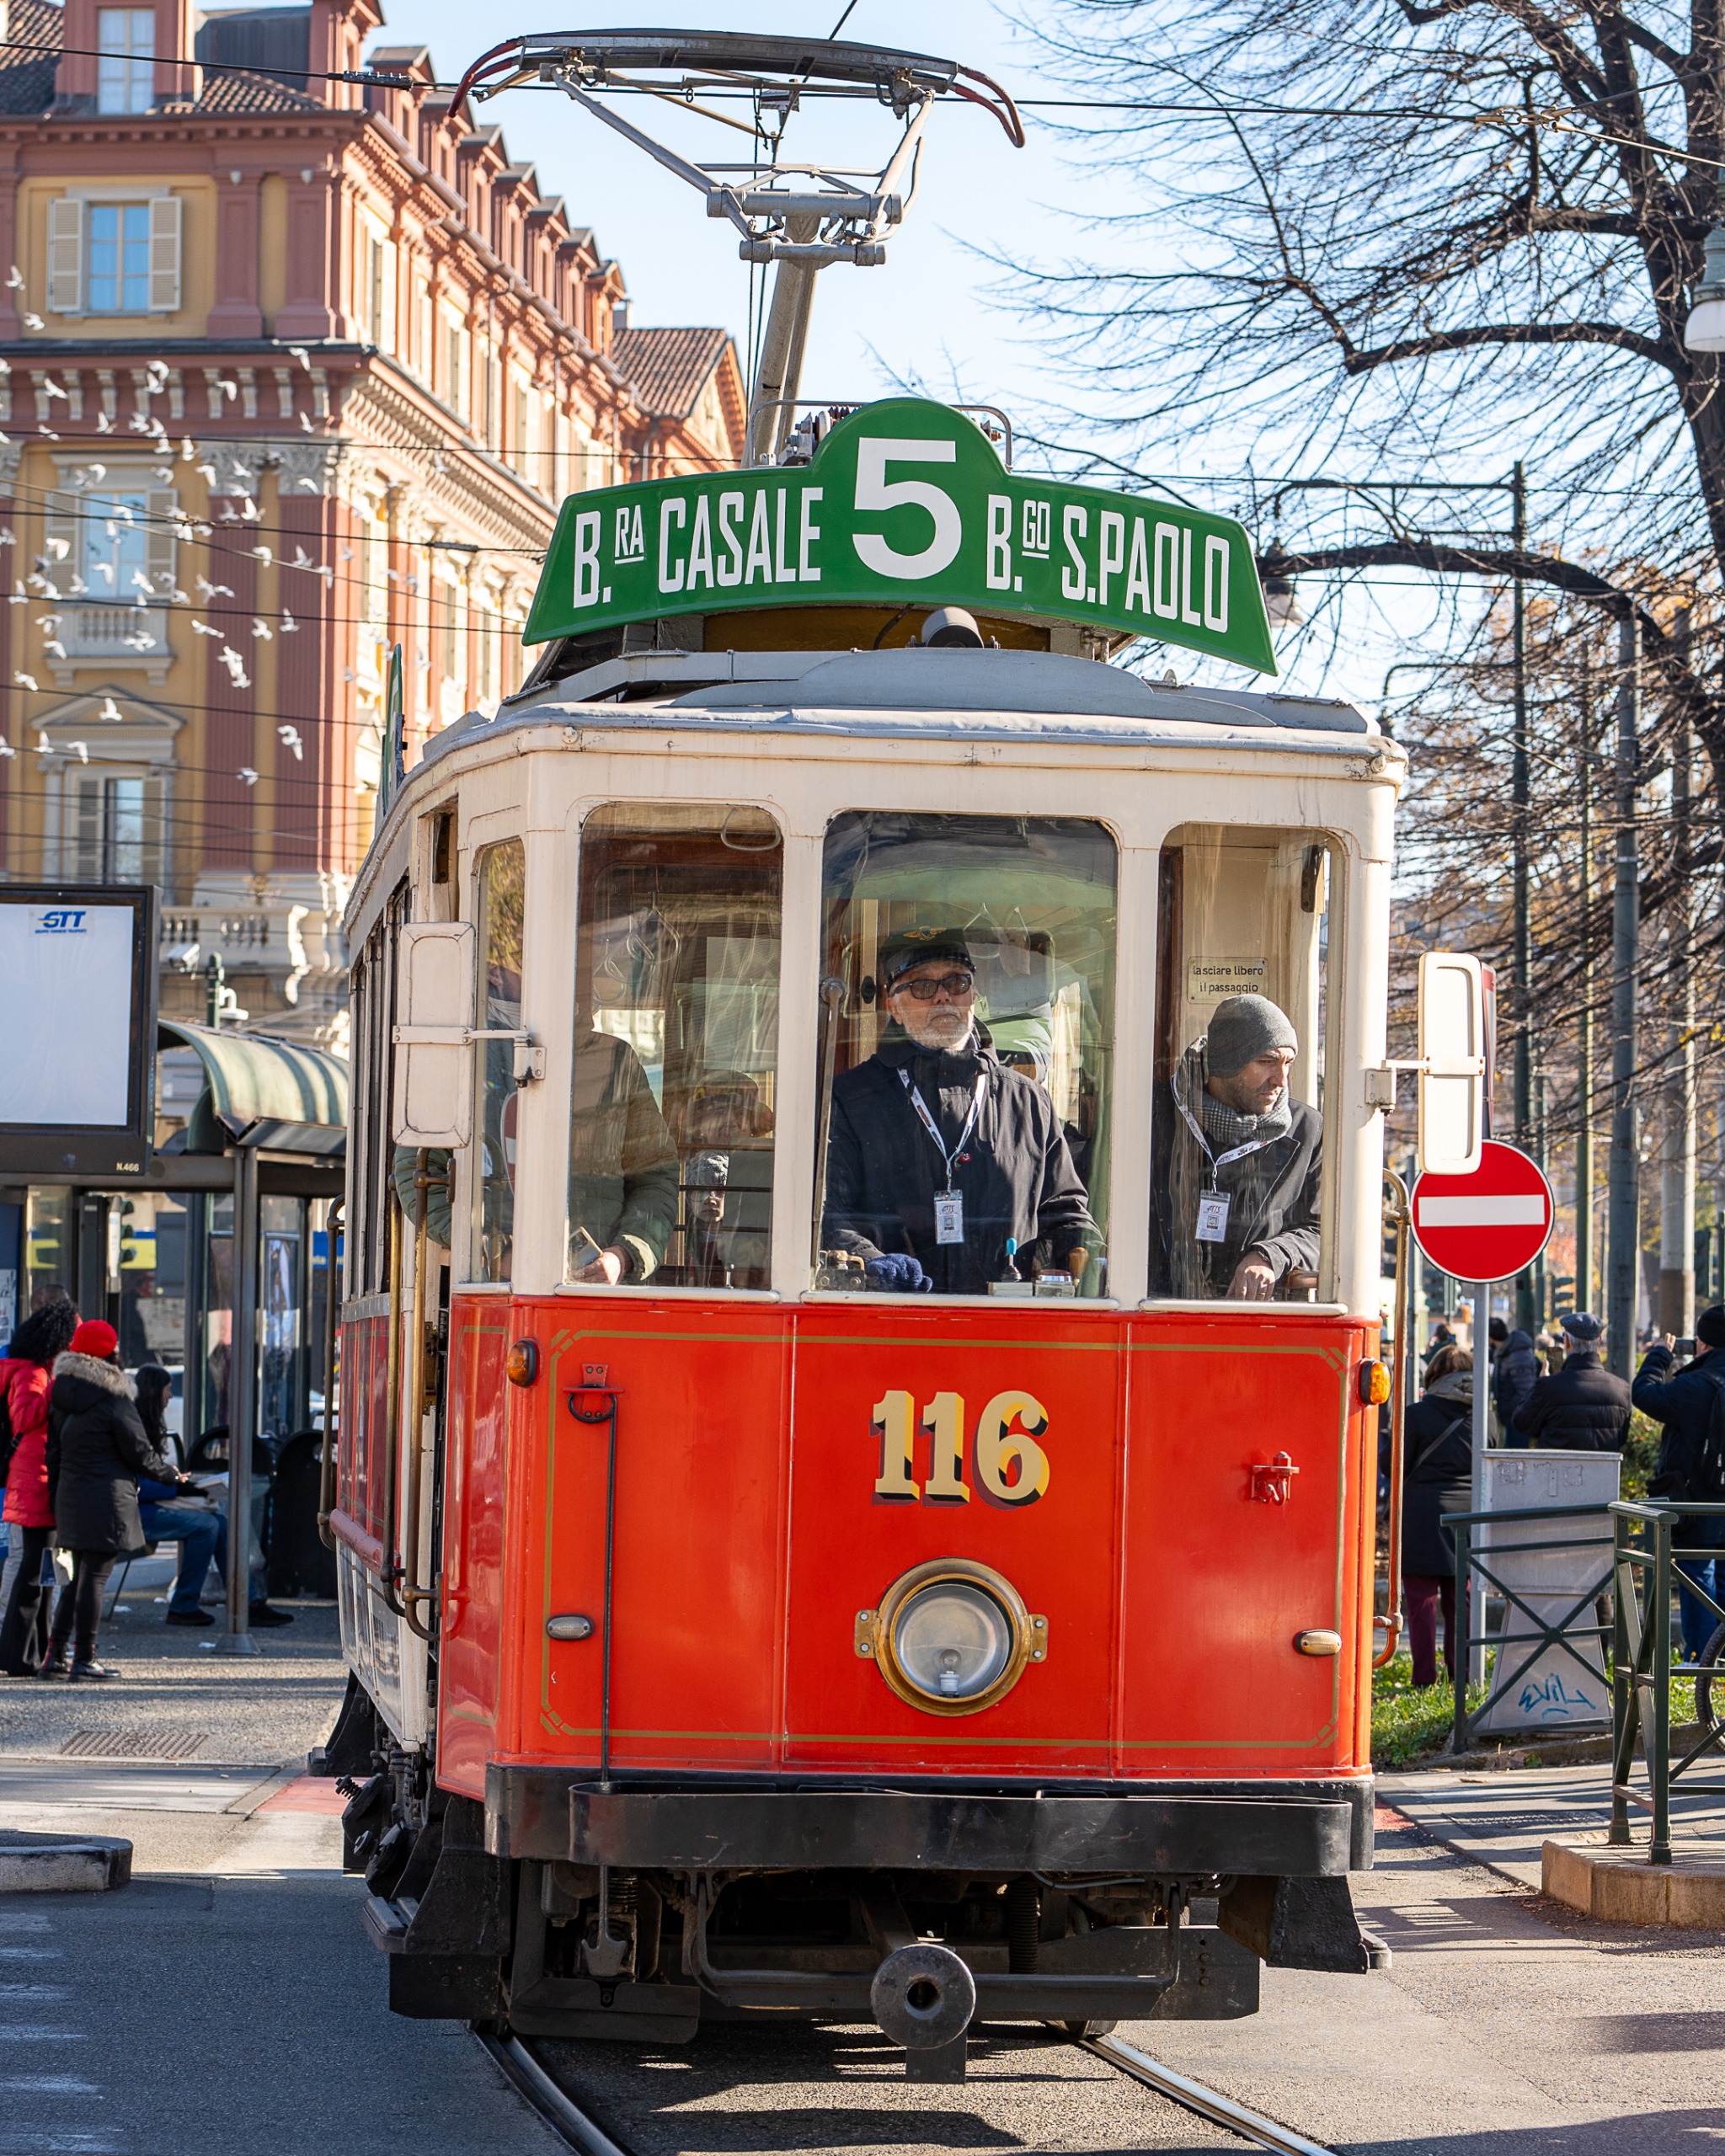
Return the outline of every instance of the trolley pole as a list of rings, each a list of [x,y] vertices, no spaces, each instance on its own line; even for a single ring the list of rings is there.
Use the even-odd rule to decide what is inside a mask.
[[[1531,1022],[1532,1006],[1530,860],[1530,772],[1527,699],[1525,581],[1518,571],[1513,579],[1513,706],[1512,781],[1513,958],[1514,1000],[1514,1143],[1524,1151],[1531,1150],[1533,1106]],[[1526,491],[1525,466],[1518,460],[1512,474],[1512,547],[1518,559],[1526,547]],[[1530,1333],[1535,1328],[1535,1283],[1525,1271],[1515,1283],[1515,1324]]]
[[[1592,1310],[1595,1267],[1593,1119],[1595,971],[1589,917],[1593,901],[1594,878],[1592,819],[1594,735],[1590,651],[1583,642],[1581,657],[1581,735],[1578,760],[1580,910],[1583,953],[1581,1006],[1578,1019],[1575,1203],[1576,1259],[1573,1308],[1582,1311]]]
[[[1637,972],[1638,956],[1638,846],[1636,824],[1640,689],[1640,622],[1632,606],[1626,607],[1620,626],[1615,773],[1616,859],[1613,915],[1612,1007],[1612,1118],[1608,1173],[1608,1306],[1606,1343],[1611,1370],[1627,1380],[1632,1371],[1639,1295],[1638,1166],[1634,1086],[1637,1052]]]

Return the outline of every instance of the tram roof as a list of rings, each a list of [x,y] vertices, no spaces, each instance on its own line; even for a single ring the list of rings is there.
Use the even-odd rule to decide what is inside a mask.
[[[1038,651],[909,647],[880,651],[644,653],[611,658],[536,689],[531,684],[489,719],[473,712],[428,742],[419,770],[466,747],[526,729],[582,721],[609,728],[684,727],[691,729],[921,738],[1050,739],[1080,744],[1140,745],[1147,741],[1226,738],[1233,746],[1268,750],[1319,745],[1319,736],[1357,755],[1362,735],[1382,740],[1377,725],[1348,702],[1233,688],[1214,689],[1159,683],[1090,659]]]

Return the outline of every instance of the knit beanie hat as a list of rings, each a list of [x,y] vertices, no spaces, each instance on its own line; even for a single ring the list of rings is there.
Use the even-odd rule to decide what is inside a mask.
[[[115,1353],[118,1345],[118,1337],[114,1326],[101,1320],[88,1320],[81,1322],[74,1331],[70,1344],[70,1353],[104,1361]]]
[[[1696,1326],[1696,1338],[1712,1350],[1725,1346],[1725,1305],[1716,1304],[1703,1310],[1697,1318]]]
[[[1250,994],[1227,998],[1219,1004],[1210,1019],[1206,1037],[1205,1060],[1210,1076],[1228,1078],[1259,1056],[1277,1049],[1297,1051],[1297,1037],[1287,1016],[1268,997]]]

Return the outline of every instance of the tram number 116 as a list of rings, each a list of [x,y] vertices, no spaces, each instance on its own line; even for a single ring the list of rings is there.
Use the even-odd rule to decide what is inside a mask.
[[[889,1390],[871,1410],[871,1424],[879,1443],[879,1472],[873,1491],[883,1501],[968,1503],[973,1492],[965,1478],[966,1412],[964,1396],[953,1392],[937,1393],[919,1415],[911,1391]],[[1046,1431],[1049,1417],[1041,1403],[1028,1392],[1014,1390],[998,1392],[986,1403],[976,1422],[971,1452],[975,1482],[987,1501],[1010,1507],[1031,1504],[1045,1494],[1049,1481],[1050,1460],[1036,1439]],[[918,1433],[927,1433],[931,1446],[927,1481],[921,1485],[915,1477]]]

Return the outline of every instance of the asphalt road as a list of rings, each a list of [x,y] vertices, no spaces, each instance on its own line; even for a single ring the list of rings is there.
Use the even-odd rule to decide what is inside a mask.
[[[323,1613],[272,1639],[264,1658],[216,1671],[184,1635],[164,1635],[144,1620],[114,1642],[128,1678],[102,1694],[0,1687],[22,1724],[0,1748],[0,1826],[125,1833],[136,1846],[135,1884],[110,1896],[0,1897],[0,2156],[541,2156],[562,2147],[463,2029],[399,2020],[387,2012],[383,1968],[360,1925],[360,1883],[340,1876],[334,1789],[296,1779],[303,1747],[327,1728],[342,1682]],[[1266,1972],[1263,2013],[1238,2024],[1152,2024],[1120,2032],[1167,2063],[1354,2156],[1669,2156],[1722,2137],[1714,2095],[1725,2066],[1725,1936],[1629,1932],[1576,1918],[1528,1892],[1479,1817],[1468,1827],[1494,1873],[1389,1812],[1380,1815],[1378,1870],[1354,1881],[1356,1902],[1396,1951],[1392,1970],[1359,1978]],[[569,2048],[563,2074],[604,2125],[640,2156],[854,2156],[992,2149],[1081,2156],[1241,2146],[1041,2030],[986,2031],[962,2087],[912,2086],[877,2031],[717,2029],[683,2049]],[[146,1736],[185,1718],[209,1740],[190,1757],[152,1760],[67,1752],[94,1728]],[[1503,1778],[1502,1788],[1440,1794],[1429,1817],[1439,1832],[1457,1805],[1519,1822],[1534,1798]],[[1593,1801],[1567,1781],[1540,1794],[1562,1808]]]

